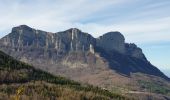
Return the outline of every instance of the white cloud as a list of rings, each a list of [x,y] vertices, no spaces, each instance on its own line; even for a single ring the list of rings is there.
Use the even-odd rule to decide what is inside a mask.
[[[156,12],[153,8],[163,6],[167,4],[167,2],[149,4],[143,7],[143,6],[139,7],[134,13],[125,13],[122,9],[116,10],[121,12],[113,12],[114,13],[122,13],[122,17],[128,15],[125,21],[121,21],[121,18],[115,24],[112,17],[108,18],[109,23],[104,17],[103,20],[104,21],[106,20],[107,24],[102,24],[95,21],[95,17],[102,16],[107,16],[117,9],[117,7],[122,6],[126,9],[131,7],[127,6],[126,8],[126,4],[131,6],[135,5],[140,2],[136,0],[134,3],[129,1],[121,0],[107,0],[107,2],[102,0],[93,0],[95,1],[87,0],[75,0],[74,2],[70,0],[65,0],[61,1],[55,0],[35,0],[34,2],[28,1],[19,0],[13,1],[7,0],[5,1],[0,1],[0,11],[1,15],[0,24],[0,32],[6,32],[6,35],[12,27],[17,26],[21,24],[26,24],[30,26],[35,28],[53,32],[62,31],[69,28],[74,27],[80,28],[83,31],[91,33],[93,36],[97,37],[109,31],[118,31],[122,32],[125,36],[128,42],[136,42],[141,43],[145,42],[164,41],[170,41],[170,27],[169,25],[170,21],[170,17],[162,17],[158,18],[153,16],[153,19],[147,19],[148,14],[152,13],[156,14]],[[103,11],[103,9],[110,9],[107,15],[98,14],[100,15],[94,15],[98,12]],[[92,22],[82,23],[80,22],[89,18],[93,16],[94,20]],[[144,15],[146,18],[134,19]],[[161,11],[165,11],[164,9],[160,8],[158,13]],[[4,36],[5,33],[1,33],[0,36]],[[130,9],[133,10],[133,7]],[[106,14],[107,12],[103,13]]]
[[[49,0],[51,1],[43,0],[36,0],[35,2],[31,2],[19,0],[11,2],[7,1],[0,4],[1,11],[0,27],[0,31],[3,32],[12,28],[10,27],[16,26],[22,24],[26,24],[32,27],[54,32],[59,31],[61,31],[67,29],[71,27],[77,27],[84,31],[91,33],[93,36],[97,37],[100,35],[109,31],[114,31],[114,30],[122,32],[126,37],[128,42],[146,42],[159,41],[166,40],[170,39],[169,32],[169,28],[170,18],[168,17],[164,19],[164,18],[155,19],[151,20],[144,20],[147,18],[136,20],[131,19],[131,20],[123,22],[121,20],[117,23],[115,23],[111,21],[108,25],[96,23],[98,22],[81,23],[81,20],[84,20],[91,16],[103,16],[101,15],[93,15],[97,12],[99,12],[104,9],[114,6],[116,7],[121,5],[123,6],[128,2],[124,0],[107,0],[107,2],[102,0],[95,1],[87,0],[78,0],[74,1],[74,2],[69,0],[59,1]],[[150,8],[161,5],[166,4],[164,3],[155,3],[157,4],[148,5],[145,10],[148,10],[148,6]],[[139,16],[147,15],[147,13],[151,11],[149,10],[150,11],[140,12],[141,13],[135,12],[138,14],[134,16]],[[155,38],[152,38],[154,34]],[[0,35],[3,36],[4,34]],[[142,39],[145,38],[145,40]],[[107,12],[110,13],[112,12]],[[7,14],[2,14],[5,13]],[[113,19],[115,18],[110,18]]]
[[[104,33],[111,31],[118,31],[122,32],[125,36],[127,41],[130,42],[134,42],[143,43],[152,42],[165,41],[169,41],[170,39],[170,27],[169,25],[170,21],[170,17],[166,18],[163,18],[155,20],[144,21],[132,23],[129,22],[129,23],[120,24],[106,25],[97,24],[93,23],[81,24],[73,25],[78,27],[80,27],[79,28],[87,31],[93,35],[93,36],[97,37],[103,34]]]
[[[31,2],[27,1],[20,0],[10,1],[12,0],[7,0],[5,1],[0,1],[0,11],[1,15],[0,24],[0,32],[4,32],[5,30],[9,30],[12,28],[10,27],[16,26],[22,24],[27,24],[27,25],[42,29],[44,29],[48,31],[58,31],[62,29],[73,27],[78,24],[77,23],[76,21],[78,21],[84,19],[90,15],[105,8],[106,7],[115,5],[119,3],[123,2],[123,0],[115,1],[117,0],[107,0],[107,2],[103,1],[104,0],[99,0],[94,2],[90,0],[74,0],[74,2],[70,0],[62,0],[62,2],[57,0],[36,0]]]

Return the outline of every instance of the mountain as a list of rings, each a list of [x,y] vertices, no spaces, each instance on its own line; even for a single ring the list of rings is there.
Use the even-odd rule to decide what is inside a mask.
[[[0,51],[0,99],[3,100],[9,100],[13,99],[18,100],[30,100],[28,99],[41,100],[69,100],[71,99],[76,100],[87,100],[85,99],[92,100],[103,100],[118,99],[127,100],[130,98],[121,95],[119,94],[115,94],[103,89],[86,84],[87,85],[83,85],[79,83],[65,78],[60,76],[55,76],[48,73],[35,68],[25,63],[16,60],[11,57]]]
[[[119,32],[110,32],[106,33],[98,38],[95,38],[89,34],[81,31],[81,30],[74,28],[69,29],[65,31],[55,33],[47,32],[31,28],[25,25],[21,25],[13,28],[11,32],[0,40],[0,49],[16,59],[30,64],[41,70],[47,71],[54,75],[59,75],[81,82],[90,84],[104,88],[113,91],[118,88],[118,90],[125,92],[126,91],[140,91],[158,93],[164,94],[168,94],[170,90],[169,78],[165,75],[157,68],[150,63],[146,58],[141,49],[132,43],[125,43],[125,39],[123,35]],[[150,92],[150,85],[151,83],[154,89]],[[158,86],[160,88],[154,88]]]

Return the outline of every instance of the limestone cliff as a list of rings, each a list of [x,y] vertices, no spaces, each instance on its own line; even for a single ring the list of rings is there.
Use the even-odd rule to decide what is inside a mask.
[[[119,32],[109,32],[105,34],[104,35],[99,37],[97,40],[97,46],[102,48],[107,51],[113,51],[114,50],[120,53],[125,53],[125,39],[123,35]]]
[[[134,44],[125,43],[125,39],[123,35],[119,32],[109,32],[98,38],[94,38],[89,34],[81,31],[81,30],[74,28],[69,29],[65,31],[55,33],[47,32],[31,28],[25,25],[21,25],[12,29],[11,33],[0,39],[0,49],[19,60],[32,64],[36,67],[50,72],[56,74],[61,74],[74,79],[84,79],[81,77],[85,77],[89,75],[94,75],[94,73],[98,73],[104,70],[112,70],[118,73],[129,75],[132,73],[136,73],[138,72],[158,76],[163,78],[168,79],[162,72],[151,64],[147,60],[143,53],[141,49]]]

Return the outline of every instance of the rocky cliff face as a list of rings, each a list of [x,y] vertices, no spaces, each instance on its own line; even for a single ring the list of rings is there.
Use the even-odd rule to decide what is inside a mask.
[[[103,35],[96,39],[91,36],[90,34],[82,32],[79,29],[73,28],[70,29],[62,32],[54,33],[47,32],[33,29],[25,25],[20,25],[22,26],[15,27],[13,28],[11,33],[0,40],[3,45],[6,46],[12,47],[14,51],[22,51],[25,47],[30,48],[42,48],[47,51],[47,50],[52,49],[56,50],[58,52],[65,52],[63,53],[74,51],[90,51],[94,52],[94,50],[91,50],[95,48],[95,47],[99,47],[108,52],[116,51],[117,52],[122,54],[127,55],[138,58],[143,59],[145,58],[143,53],[141,52],[143,51],[134,44],[129,44],[125,43],[125,40],[123,35],[119,32],[110,32]]]
[[[113,50],[118,52],[124,54],[126,50],[125,49],[125,40],[123,35],[119,32],[111,32],[104,34],[104,35],[99,37],[97,40],[97,46],[102,48],[103,49],[107,51],[113,51]]]
[[[53,49],[59,52],[63,52],[78,51],[89,51],[90,49],[90,44],[92,48],[94,46],[96,41],[95,40],[92,36],[86,33],[84,33],[79,30],[75,28],[70,29],[62,32],[55,33],[45,32],[40,30],[36,30],[29,27],[25,25],[21,25],[21,26],[13,28],[11,33],[0,40],[3,45],[5,46],[9,46],[13,48],[13,47],[18,49],[18,51],[20,51],[24,48],[26,47],[39,48],[43,48],[44,50]]]
[[[62,32],[52,33],[34,29],[24,25],[13,28],[11,33],[0,39],[0,49],[19,60],[32,64],[36,67],[50,72],[54,74],[58,74],[66,76],[76,80],[80,80],[85,81],[90,80],[89,75],[93,76],[97,73],[103,73],[103,71],[109,71],[111,70],[121,74],[128,75],[138,72],[153,75],[164,78],[165,79],[169,79],[155,67],[149,63],[142,52],[142,50],[134,44],[125,43],[125,39],[123,35],[119,32],[110,32],[103,35],[98,38],[93,38],[90,34],[82,32],[80,29],[72,28]]]
[[[129,43],[125,43],[125,39],[123,35],[119,32],[109,32],[107,33],[102,36],[101,36],[96,40],[97,42],[96,46],[101,48],[107,52],[111,52],[115,51],[124,55],[127,55],[133,57],[138,58],[142,60],[145,60],[146,62],[146,59],[142,51],[142,49],[141,49],[134,44],[133,43],[127,44]]]
[[[126,50],[126,54],[130,56],[138,58],[142,60],[147,61],[146,58],[142,52],[142,49],[138,47],[134,44],[132,43],[130,44],[126,43],[125,46]]]
[[[95,39],[90,35],[86,33],[82,32],[78,29],[74,28],[71,28],[71,29],[61,32],[56,33],[56,38],[57,36],[62,43],[67,51],[89,51],[90,49],[90,45],[93,46],[95,45]],[[56,48],[59,49],[61,48]]]

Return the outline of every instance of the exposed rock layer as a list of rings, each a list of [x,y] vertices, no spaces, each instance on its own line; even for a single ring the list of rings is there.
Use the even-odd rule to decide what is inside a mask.
[[[94,75],[102,73],[104,71],[111,71],[122,74],[127,75],[138,72],[156,76],[161,77],[168,80],[168,78],[158,69],[149,63],[142,52],[142,50],[134,44],[125,43],[125,39],[123,35],[119,32],[110,32],[103,35],[98,38],[93,38],[90,34],[82,32],[78,29],[74,28],[61,32],[53,33],[43,31],[34,29],[24,25],[13,28],[11,33],[1,39],[0,40],[0,47],[3,51],[20,60],[34,65],[36,67],[50,72],[54,74],[58,74],[66,76],[76,80],[80,80],[88,82],[88,76],[93,77]],[[108,76],[103,76],[106,77]]]

